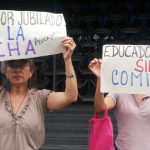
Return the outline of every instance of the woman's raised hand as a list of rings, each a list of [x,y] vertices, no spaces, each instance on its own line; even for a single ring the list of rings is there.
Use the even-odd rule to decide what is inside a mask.
[[[88,66],[88,67],[97,78],[100,78],[100,74],[102,61],[101,59],[93,58],[95,59],[91,60]]]
[[[76,46],[75,42],[74,42],[73,38],[67,36],[67,37],[64,38],[62,42],[63,42],[63,46],[66,47],[66,50],[63,54],[64,60],[69,60],[71,57]]]

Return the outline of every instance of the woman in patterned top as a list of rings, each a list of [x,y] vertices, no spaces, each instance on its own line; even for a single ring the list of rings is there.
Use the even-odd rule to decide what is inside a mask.
[[[65,37],[62,41],[63,46],[66,47],[66,51],[63,54],[65,64],[66,74],[66,86],[64,92],[54,92],[45,89],[41,90],[31,89],[29,87],[29,81],[33,74],[33,62],[29,59],[16,60],[6,61],[5,74],[7,78],[7,86],[9,82],[7,89],[0,90],[0,150],[36,150],[40,149],[44,142],[45,136],[45,132],[44,115],[46,110],[55,110],[60,109],[77,100],[78,93],[76,76],[75,75],[71,57],[76,46],[73,39],[70,37]]]

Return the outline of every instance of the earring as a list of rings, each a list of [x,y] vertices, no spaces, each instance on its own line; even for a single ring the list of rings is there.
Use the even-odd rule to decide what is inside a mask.
[[[32,83],[31,78],[29,78],[28,83],[28,88],[31,89],[32,87]]]
[[[4,85],[4,87],[6,91],[10,91],[11,87],[11,83],[10,83],[9,79],[7,79]]]

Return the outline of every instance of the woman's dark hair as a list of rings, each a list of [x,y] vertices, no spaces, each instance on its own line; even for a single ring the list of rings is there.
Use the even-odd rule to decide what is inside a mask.
[[[7,66],[14,68],[17,67],[24,67],[28,62],[32,71],[34,68],[34,64],[32,59],[21,59],[19,60],[13,60],[5,61],[5,70]]]

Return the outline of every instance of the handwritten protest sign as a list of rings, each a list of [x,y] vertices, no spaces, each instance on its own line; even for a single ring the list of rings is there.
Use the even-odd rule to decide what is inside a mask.
[[[63,52],[64,49],[61,44],[62,37],[66,37],[66,26],[64,18],[62,14],[56,14],[45,12],[23,11],[22,11],[0,10],[0,61],[15,59],[28,58],[50,55],[51,55]]]
[[[103,48],[103,54],[102,73],[101,71],[102,78],[102,82],[101,84],[102,88],[102,92],[111,92],[135,94],[137,93],[141,94],[148,93],[150,92],[150,45],[104,45]]]

